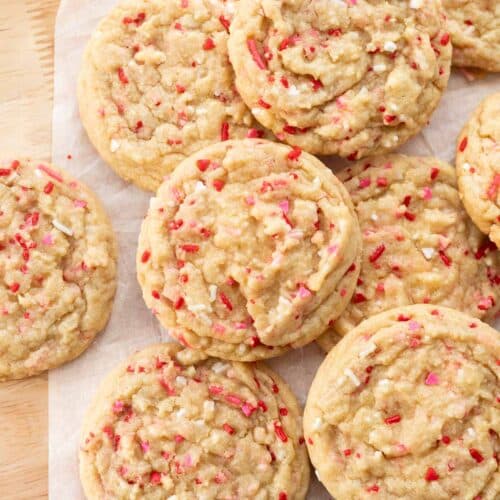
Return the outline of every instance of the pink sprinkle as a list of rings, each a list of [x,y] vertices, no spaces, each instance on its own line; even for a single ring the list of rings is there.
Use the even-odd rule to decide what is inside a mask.
[[[236,396],[228,394],[225,398],[229,403],[240,406],[242,402],[241,399]]]
[[[245,416],[250,417],[255,410],[256,412],[256,408],[250,404],[248,403],[244,403],[241,408],[241,409]]]
[[[412,320],[408,323],[408,327],[410,331],[414,331],[419,330],[421,326],[419,322]]]
[[[114,413],[119,413],[123,410],[124,404],[122,401],[118,400],[114,402],[112,408]]]
[[[46,174],[60,182],[63,182],[63,178],[58,173],[47,166],[42,164],[38,164],[37,169],[38,169],[46,173]]]
[[[191,456],[190,454],[186,454],[183,460],[183,466],[186,467],[190,467],[193,465],[193,461]]]
[[[340,97],[336,99],[335,103],[338,108],[342,110],[345,110],[347,107],[346,103],[344,98]]]
[[[310,290],[306,287],[302,285],[300,285],[299,292],[299,297],[302,298],[306,298],[311,296],[312,294]]]
[[[47,233],[42,239],[42,243],[45,245],[49,246],[53,245],[54,242],[53,237],[51,233]]]
[[[218,333],[224,333],[226,329],[225,328],[222,324],[218,323],[217,323],[213,325],[213,330]]]
[[[143,452],[143,453],[147,453],[149,451],[150,447],[150,445],[148,441],[141,441],[140,445]]]
[[[371,180],[368,176],[368,178],[364,178],[360,179],[359,184],[359,188],[365,188],[371,185]]]
[[[336,254],[338,250],[338,245],[336,244],[329,246],[327,250],[329,254]]]
[[[428,187],[424,187],[423,190],[423,198],[424,200],[428,200],[432,199],[432,192],[431,188]]]
[[[246,204],[250,206],[256,205],[255,204],[255,200],[253,196],[247,196],[245,199]]]
[[[75,200],[74,202],[74,206],[80,208],[86,208],[88,204],[86,201],[82,200]]]
[[[289,210],[289,202],[288,200],[284,200],[279,203],[279,206],[284,214],[288,214]]]
[[[427,385],[439,385],[440,381],[439,376],[435,373],[430,371],[426,378],[425,383]]]
[[[238,322],[234,323],[234,328],[238,330],[248,329],[248,325],[246,323],[242,322]]]

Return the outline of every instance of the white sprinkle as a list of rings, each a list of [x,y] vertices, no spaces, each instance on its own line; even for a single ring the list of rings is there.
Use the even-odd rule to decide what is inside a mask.
[[[386,41],[384,44],[384,50],[387,52],[392,53],[396,51],[397,49],[397,45],[392,41]]]
[[[73,236],[73,230],[56,219],[53,219],[52,223],[54,227],[65,234],[69,236]]]
[[[185,377],[181,376],[177,376],[176,379],[176,383],[181,386],[183,386],[187,385],[187,379]]]
[[[210,308],[203,304],[192,304],[194,305],[189,305],[188,308],[190,311],[194,313],[202,311],[209,311],[210,309]]]
[[[385,64],[377,64],[373,66],[373,71],[377,73],[381,73],[385,71],[386,71],[387,68]]]
[[[317,472],[319,471],[315,469],[315,474],[318,480],[321,481],[319,472]]]
[[[390,380],[386,379],[381,379],[378,383],[378,385],[382,386],[387,387],[390,385]]]
[[[429,247],[425,247],[421,249],[424,256],[427,260],[429,260],[434,256],[435,252],[436,251],[432,248]]]
[[[368,356],[372,353],[376,351],[377,347],[377,346],[374,342],[370,341],[364,350],[360,351],[359,356],[360,358],[364,358]]]
[[[229,367],[229,365],[221,362],[216,362],[212,367],[212,371],[217,374],[220,374],[226,371]]]
[[[216,299],[218,287],[216,285],[212,284],[210,285],[209,286],[209,290],[210,302],[214,302]]]
[[[314,187],[318,189],[319,188],[321,187],[321,180],[317,177],[315,177],[313,181],[313,183]]]
[[[476,437],[476,433],[474,429],[470,427],[467,430],[468,435],[472,437],[472,438]]]
[[[372,213],[370,217],[372,221],[376,221],[378,220],[378,216],[374,213]]]
[[[36,168],[35,171],[35,175],[40,178],[44,177],[43,176],[42,172],[38,169],[40,168]]]
[[[121,144],[120,141],[116,140],[117,139],[112,139],[110,145],[110,150],[113,154],[114,153],[119,149]]]
[[[381,451],[378,450],[374,452],[374,457],[378,460],[382,459],[383,455]]]
[[[300,94],[299,90],[298,89],[295,85],[291,85],[289,89],[288,90],[288,94],[292,96],[296,96]]]
[[[195,192],[199,192],[203,191],[207,189],[206,185],[201,181],[197,181],[195,185]]]
[[[338,380],[337,382],[337,386],[340,387],[344,384],[345,380],[345,376],[341,376]]]
[[[197,317],[201,320],[207,325],[212,325],[212,321],[209,317],[209,316],[202,312],[197,313]]]
[[[312,426],[314,430],[318,430],[322,428],[323,423],[322,419],[319,417],[317,417],[314,421]]]
[[[186,409],[184,408],[180,408],[176,413],[176,417],[179,419],[183,418],[186,414]]]
[[[418,9],[422,7],[423,3],[423,0],[410,0],[410,8],[414,9]]]
[[[214,401],[210,400],[208,400],[204,402],[204,410],[207,412],[213,412],[215,408],[215,404]]]
[[[344,375],[350,379],[356,387],[360,386],[361,384],[360,380],[357,377],[353,372],[351,369],[347,368],[344,371]]]
[[[177,495],[172,495],[168,497],[167,500],[178,500],[178,499]]]
[[[466,162],[463,165],[463,170],[469,170],[470,166],[470,164]]]

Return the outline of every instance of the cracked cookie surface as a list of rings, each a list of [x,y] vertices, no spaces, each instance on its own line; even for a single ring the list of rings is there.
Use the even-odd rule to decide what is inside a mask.
[[[304,417],[304,434],[311,459],[320,480],[337,500],[379,498],[392,499],[446,500],[452,498],[496,500],[500,489],[500,475],[498,462],[500,422],[499,378],[500,374],[500,333],[480,321],[452,309],[428,305],[415,305],[394,309],[369,318],[343,338],[329,354],[317,372],[308,396]]]
[[[100,203],[86,186],[49,164],[27,160],[17,160],[0,165],[0,380],[21,378],[34,375],[75,358],[86,349],[99,331],[103,329],[110,315],[116,284],[116,243],[112,227]]]
[[[432,157],[410,157],[399,154],[369,158],[338,174],[351,195],[360,224],[363,238],[361,272],[351,303],[336,321],[332,328],[319,339],[319,344],[328,351],[336,341],[335,333],[344,335],[366,318],[391,308],[418,303],[431,303],[453,308],[485,320],[492,320],[500,309],[500,252],[476,227],[462,205],[457,187],[455,169],[450,165]]]
[[[465,126],[459,137],[457,144],[456,163],[459,189],[465,206],[471,218],[477,225],[500,248],[500,96],[499,92],[486,98],[478,107]]]
[[[448,17],[448,24],[452,38],[453,50],[453,64],[457,66],[466,66],[475,67],[494,72],[500,72],[500,3],[496,0],[442,0]]]
[[[300,347],[316,339],[346,306],[352,294],[359,271],[361,236],[350,198],[342,184],[319,160],[295,148],[263,140],[226,141],[205,149],[183,162],[162,185],[152,202],[141,231],[137,259],[138,277],[146,303],[170,333],[184,344],[218,357],[246,361],[277,356],[291,347]]]
[[[82,121],[91,141],[105,161],[123,178],[149,190],[156,190],[165,175],[172,171],[178,163],[201,148],[221,140],[263,136],[250,112],[234,88],[234,74],[228,59],[227,48],[228,32],[236,0],[124,0],[101,23],[93,35],[85,52],[79,82],[78,94]]]
[[[153,499],[211,500],[227,498],[293,500],[304,500],[309,485],[309,463],[302,433],[301,411],[294,395],[282,379],[263,364],[244,364],[236,362],[223,362],[214,358],[200,359],[200,353],[193,353],[176,344],[169,343],[153,346],[133,355],[104,381],[87,413],[83,428],[80,455],[80,475],[87,499],[104,498],[130,500],[144,498]]]
[[[228,52],[236,74],[236,87],[256,118],[281,140],[315,154],[336,154],[354,159],[393,150],[418,132],[427,122],[448,82],[451,59],[450,37],[446,30],[444,12],[438,0],[428,0],[424,2],[363,0],[349,2],[321,0],[241,0],[231,27]]]

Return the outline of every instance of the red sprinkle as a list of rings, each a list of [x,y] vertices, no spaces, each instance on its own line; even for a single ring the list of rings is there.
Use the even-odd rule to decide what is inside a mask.
[[[440,40],[440,44],[443,46],[445,46],[449,43],[450,39],[450,34],[448,33],[444,33],[446,34],[443,34]]]
[[[157,471],[152,471],[150,477],[150,482],[155,485],[158,485],[161,481],[161,473]]]
[[[229,434],[230,435],[234,434],[235,432],[234,428],[230,425],[228,423],[224,423],[223,426],[223,430]]]
[[[287,498],[287,493],[283,492],[280,492],[278,498],[278,500],[287,500],[288,496]]]
[[[254,61],[259,68],[263,70],[267,69],[267,63],[262,57],[259,51],[258,50],[256,42],[254,39],[248,39],[247,41],[247,45],[248,49],[250,52]]]
[[[301,148],[297,146],[294,146],[292,150],[288,153],[287,158],[292,161],[296,160],[301,156],[302,152]]]
[[[444,251],[440,250],[439,253],[439,255],[442,261],[445,265],[445,266],[450,267],[452,263],[452,261],[450,257],[446,255]]]
[[[153,289],[152,294],[153,298],[158,299],[156,300],[160,299],[160,293],[158,291],[154,290]]]
[[[385,245],[383,244],[382,244],[378,246],[370,256],[369,259],[370,262],[373,263],[377,261],[382,255],[386,249]]]
[[[151,252],[146,250],[147,251],[144,251],[141,257],[141,262],[144,263],[148,262],[150,258],[151,254]]]
[[[203,172],[206,171],[209,166],[211,162],[209,159],[199,159],[201,160],[197,160],[197,166],[199,170]]]
[[[430,482],[431,481],[435,481],[439,479],[439,476],[435,469],[431,467],[429,467],[426,472],[425,476],[425,480]]]
[[[195,253],[199,251],[199,245],[193,244],[182,244],[184,245],[180,245],[180,248],[186,252],[189,253]]]
[[[221,126],[221,141],[227,141],[229,138],[229,125],[227,122],[223,122]]]
[[[129,82],[129,80],[123,68],[121,66],[118,70],[118,75],[120,82],[124,84],[128,84]]]
[[[9,176],[11,174],[11,170],[9,169],[4,168],[0,168],[0,176]]]
[[[378,177],[376,181],[378,187],[384,187],[388,186],[388,181],[386,177]]]
[[[355,304],[364,302],[367,300],[366,296],[362,293],[358,293],[360,292],[354,294],[352,301]]]
[[[258,103],[258,105],[265,109],[270,109],[272,106],[261,98],[259,98]]]
[[[222,292],[221,292],[219,296],[221,301],[229,311],[231,311],[233,310],[233,306],[231,302],[227,296]]]
[[[345,455],[346,457],[351,455],[352,454],[352,450],[350,449],[347,449],[343,450],[344,457]]]
[[[44,192],[45,194],[49,194],[53,191],[54,185],[53,183],[49,181],[45,186],[44,188]]]
[[[174,308],[177,310],[181,309],[184,305],[185,301],[183,297],[179,297],[174,303]]]
[[[229,34],[230,21],[227,19],[222,15],[219,18],[219,20],[222,25],[226,30]]]
[[[470,448],[469,451],[470,454],[473,459],[478,463],[480,463],[484,461],[484,457],[483,456],[478,450],[474,448]]]
[[[288,415],[288,411],[287,408],[283,407],[282,406],[279,410],[280,415],[282,416],[286,416]]]
[[[19,289],[20,288],[20,284],[16,282],[12,284],[11,284],[9,288],[12,293],[16,293]]]
[[[384,421],[385,423],[389,425],[393,424],[398,423],[401,421],[401,416],[398,414],[386,418]]]
[[[438,176],[440,171],[440,169],[436,167],[432,167],[430,176],[431,180],[435,180]]]
[[[210,38],[210,37],[206,39],[203,45],[203,49],[207,51],[215,48],[215,44],[212,38]]]
[[[217,179],[213,181],[213,185],[216,190],[216,191],[221,192],[225,185],[225,183],[223,180]]]
[[[458,147],[459,152],[463,152],[466,148],[468,144],[468,137],[464,137],[461,141]]]
[[[408,211],[407,211],[403,214],[406,219],[410,221],[414,221],[416,217],[416,215]]]
[[[274,425],[275,432],[277,436],[282,442],[286,442],[288,441],[288,437],[284,430],[278,422],[275,422]]]
[[[447,445],[450,444],[451,440],[451,438],[449,436],[445,435],[446,436],[442,436],[441,440],[443,444]]]

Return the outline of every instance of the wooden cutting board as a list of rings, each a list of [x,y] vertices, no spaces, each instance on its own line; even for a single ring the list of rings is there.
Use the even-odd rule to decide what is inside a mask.
[[[51,127],[54,23],[59,0],[0,0],[0,106],[1,156],[5,159],[24,155],[49,161],[51,153]],[[47,375],[20,381],[0,384],[0,499],[5,500],[43,499],[48,497],[47,396]]]

